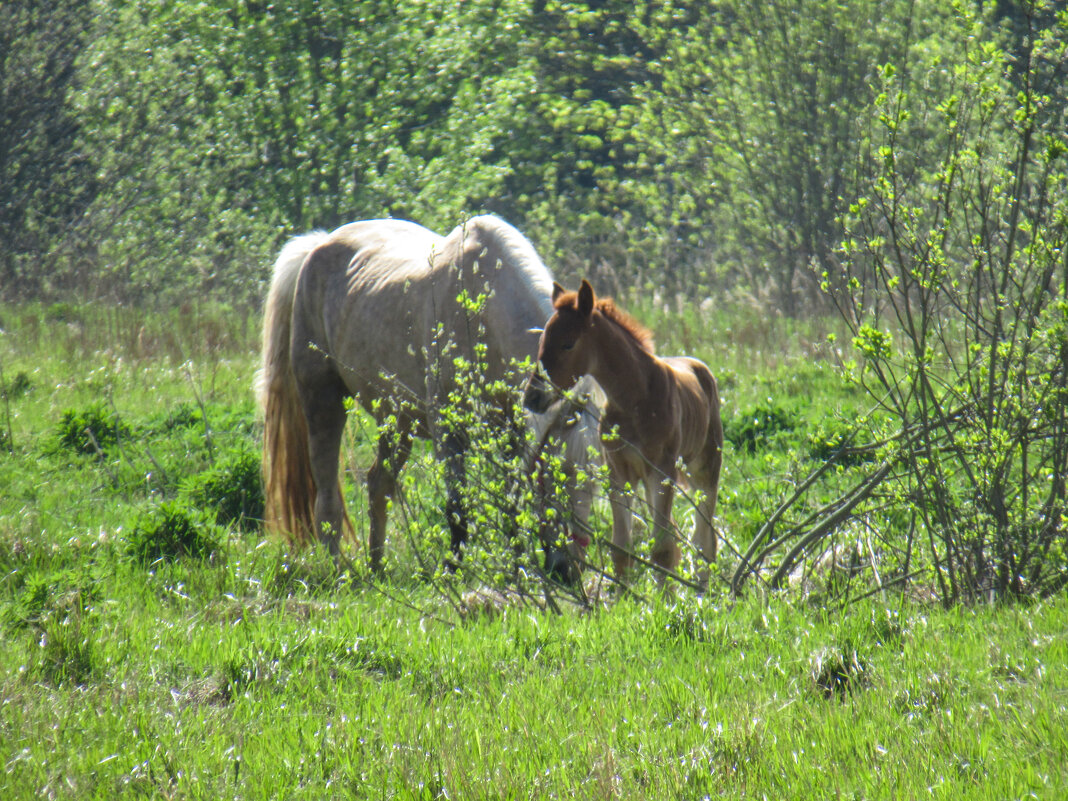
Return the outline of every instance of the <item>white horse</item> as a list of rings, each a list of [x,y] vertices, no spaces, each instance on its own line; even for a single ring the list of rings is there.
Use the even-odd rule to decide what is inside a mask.
[[[539,485],[544,530],[539,534],[544,542],[553,543],[563,539],[566,544],[566,554],[554,548],[547,551],[546,572],[574,581],[578,576],[578,569],[585,561],[590,539],[589,518],[599,481],[595,471],[604,461],[598,426],[606,401],[604,393],[592,376],[581,377],[568,396],[555,401],[543,414],[535,414],[527,410],[530,424],[535,433],[534,462],[530,467]],[[567,492],[567,508],[557,511],[563,513],[563,519],[552,521],[545,519],[553,489],[549,482],[548,468],[554,461],[558,456]]]
[[[478,216],[443,237],[414,223],[391,219],[354,222],[329,233],[319,232],[297,237],[285,245],[277,259],[265,309],[262,366],[256,387],[264,412],[264,464],[267,528],[282,532],[296,543],[323,542],[336,558],[343,529],[351,530],[339,487],[338,468],[346,398],[355,397],[380,422],[396,419],[395,432],[379,436],[377,457],[367,476],[370,516],[369,553],[372,568],[379,569],[384,549],[387,501],[397,489],[397,475],[409,456],[413,436],[430,437],[446,467],[446,513],[455,552],[468,538],[460,490],[464,472],[465,432],[449,426],[438,414],[457,385],[456,356],[485,365],[487,381],[509,380],[513,363],[536,356],[540,329],[552,313],[552,277],[529,241],[514,228],[494,216]],[[458,299],[465,295],[486,298],[478,309]],[[494,399],[503,411],[514,401],[514,395]]]

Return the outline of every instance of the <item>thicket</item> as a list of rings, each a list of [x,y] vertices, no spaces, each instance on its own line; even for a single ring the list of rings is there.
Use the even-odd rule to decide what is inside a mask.
[[[5,298],[71,296],[143,301],[212,294],[232,302],[258,302],[272,254],[286,235],[359,218],[394,215],[446,231],[472,211],[497,211],[525,231],[564,279],[591,273],[603,287],[649,286],[705,298],[733,291],[767,300],[794,314],[819,303],[818,274],[836,268],[844,214],[881,167],[876,133],[883,66],[898,65],[898,85],[914,118],[925,119],[954,92],[966,97],[979,87],[954,76],[980,47],[989,64],[1005,53],[1012,63],[1042,29],[1064,38],[1064,22],[1047,3],[1022,0],[979,5],[922,0],[775,0],[765,3],[478,0],[469,3],[317,2],[133,3],[110,0],[12,0],[0,10],[0,294]],[[899,145],[914,155],[916,175],[931,177],[952,132],[932,125],[900,132]],[[1026,92],[1022,72],[1009,70],[1013,88]],[[993,129],[989,149],[1012,147]]]

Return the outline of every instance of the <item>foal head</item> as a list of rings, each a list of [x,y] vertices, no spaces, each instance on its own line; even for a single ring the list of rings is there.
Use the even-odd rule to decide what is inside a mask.
[[[541,413],[553,402],[555,390],[571,390],[583,375],[594,375],[596,369],[613,369],[609,364],[596,365],[602,356],[612,359],[617,348],[645,351],[651,354],[655,352],[651,333],[635,320],[616,307],[611,299],[596,297],[588,281],[584,280],[578,292],[568,292],[554,282],[552,295],[554,312],[542,331],[538,355],[541,371],[535,370],[527,383],[523,404],[532,411]],[[624,335],[609,345],[604,338],[590,335],[606,325]],[[546,376],[555,388],[547,386]]]
[[[589,372],[591,357],[589,348],[584,347],[583,336],[590,328],[596,300],[591,285],[585,279],[577,292],[566,291],[554,281],[552,297],[554,312],[544,328],[539,342],[538,361],[542,370],[535,369],[528,380],[524,396],[524,405],[533,412],[542,413],[551,405],[555,393],[544,378],[560,389],[569,391],[583,375]]]

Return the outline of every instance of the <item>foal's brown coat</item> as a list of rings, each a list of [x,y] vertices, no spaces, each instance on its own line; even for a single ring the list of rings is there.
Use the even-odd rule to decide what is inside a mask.
[[[539,346],[539,360],[550,380],[559,388],[570,389],[581,375],[591,374],[604,390],[608,400],[599,426],[610,475],[615,570],[621,576],[632,563],[626,552],[630,549],[633,512],[627,487],[643,483],[653,516],[653,562],[673,570],[681,557],[671,527],[671,511],[680,460],[685,464],[691,486],[702,491],[693,538],[694,545],[708,563],[716,558],[717,542],[713,524],[722,460],[723,435],[717,384],[707,365],[691,357],[656,357],[650,334],[607,299],[597,299],[590,284],[584,280],[579,292],[567,292],[554,283],[553,297],[554,313],[546,325]],[[536,372],[528,382],[525,404],[537,412],[553,397]]]

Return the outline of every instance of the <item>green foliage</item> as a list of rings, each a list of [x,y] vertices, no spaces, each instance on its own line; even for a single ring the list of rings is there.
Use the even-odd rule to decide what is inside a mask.
[[[102,403],[98,402],[81,409],[69,409],[64,411],[56,431],[59,446],[81,454],[94,454],[98,452],[106,452],[131,435],[131,430],[113,409]]]
[[[769,399],[752,408],[738,412],[724,425],[724,435],[734,446],[751,454],[767,446],[774,435],[778,433],[791,431],[797,426],[797,413]]]
[[[259,454],[247,450],[243,450],[225,456],[208,469],[185,480],[181,488],[181,498],[190,505],[213,514],[216,523],[222,526],[233,524],[246,531],[258,528],[262,521],[264,509],[264,495]]]
[[[845,218],[842,270],[829,283],[865,364],[859,379],[897,425],[897,450],[889,458],[904,467],[886,490],[895,503],[917,511],[944,602],[1056,592],[1066,583],[1060,554],[1067,536],[1062,520],[1068,498],[1061,475],[1068,456],[1065,434],[1068,374],[1063,333],[1068,282],[1062,255],[1068,241],[1064,110],[1068,24],[1044,3],[1023,3],[1017,20],[1027,31],[1011,58],[984,19],[961,3],[953,20],[966,45],[951,75],[945,75],[943,54],[931,51],[881,71],[872,136],[879,165]],[[913,97],[902,88],[902,74],[930,76],[930,93]],[[939,150],[914,149],[920,139],[942,143]]]
[[[204,514],[180,502],[165,502],[140,514],[128,536],[127,553],[140,563],[150,565],[158,561],[171,561],[185,558],[200,559],[206,558],[219,549],[220,541],[217,531]]]
[[[973,107],[952,70],[886,69],[919,59],[944,65],[991,59],[1004,40],[1019,65],[1032,49],[1028,19],[1054,30],[1054,10],[1041,3],[1000,4],[997,17],[976,17],[968,3],[779,1],[769,3],[583,2],[362,3],[357,14],[343,3],[237,4],[210,14],[197,4],[101,3],[98,8],[79,1],[44,6],[6,4],[9,35],[35,43],[2,51],[20,68],[4,71],[4,97],[21,99],[12,129],[29,131],[6,150],[4,186],[21,187],[7,208],[16,232],[1,257],[6,295],[60,298],[74,295],[157,303],[212,295],[246,307],[262,294],[263,271],[285,234],[375,216],[408,217],[445,231],[477,209],[500,212],[530,235],[563,278],[592,274],[602,286],[666,288],[697,296],[736,293],[799,314],[819,303],[816,287],[834,282],[845,213],[889,155],[880,128],[886,98],[909,98],[966,121]],[[908,180],[933,174],[954,133],[925,111],[900,120],[893,156]],[[1053,50],[1035,75],[1056,86]],[[1064,108],[1062,92],[1042,92],[1051,111]],[[1020,90],[1028,71],[1017,67],[1008,78]]]

